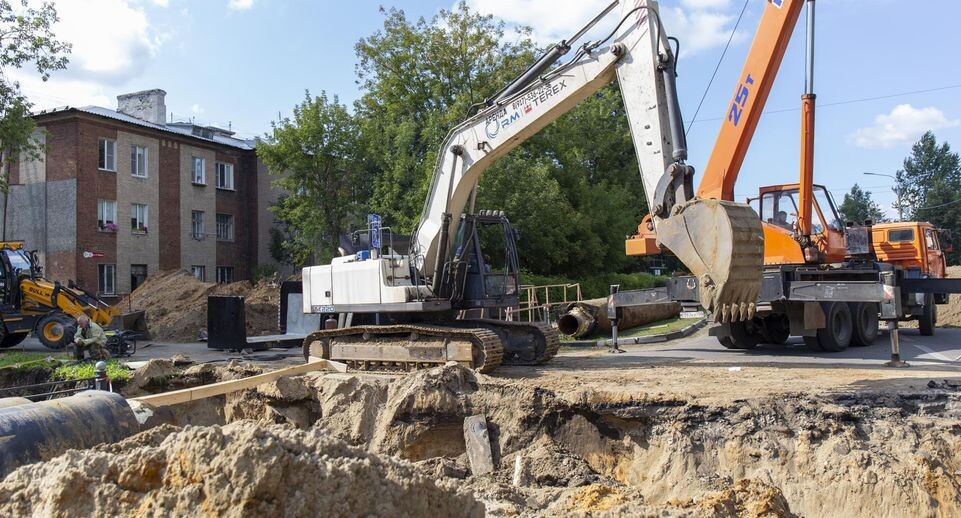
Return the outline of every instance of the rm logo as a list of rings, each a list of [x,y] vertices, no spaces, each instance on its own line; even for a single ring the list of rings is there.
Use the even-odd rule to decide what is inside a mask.
[[[770,0],[771,3],[775,6],[779,8],[782,8],[783,2],[785,0]]]

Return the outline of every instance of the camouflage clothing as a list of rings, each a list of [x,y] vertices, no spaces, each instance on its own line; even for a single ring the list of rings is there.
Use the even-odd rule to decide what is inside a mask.
[[[78,325],[74,338],[74,342],[76,345],[76,352],[77,359],[83,359],[85,349],[89,349],[91,359],[109,359],[109,353],[105,347],[107,338],[102,328],[97,323],[90,321],[86,330],[85,330]]]

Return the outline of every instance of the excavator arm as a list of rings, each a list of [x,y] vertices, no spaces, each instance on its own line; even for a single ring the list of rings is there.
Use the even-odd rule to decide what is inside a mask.
[[[608,84],[617,79],[623,97],[649,207],[651,207],[659,245],[672,251],[700,281],[701,303],[724,321],[751,318],[760,287],[763,245],[759,219],[750,207],[723,200],[702,200],[694,197],[692,168],[684,163],[687,157],[683,126],[675,88],[676,59],[660,20],[657,2],[652,0],[623,0],[614,2],[578,35],[620,6],[619,24],[608,39],[583,45],[566,65],[547,71],[571,46],[565,41],[553,47],[530,70],[499,93],[490,105],[452,130],[445,139],[434,173],[428,197],[411,246],[415,267],[436,286],[458,228],[460,214],[471,201],[482,173],[494,162]]]

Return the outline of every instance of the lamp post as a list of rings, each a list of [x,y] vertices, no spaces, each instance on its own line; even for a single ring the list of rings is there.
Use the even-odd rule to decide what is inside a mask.
[[[897,197],[897,202],[899,217],[899,222],[903,222],[902,190],[898,182],[897,177],[893,175],[880,173],[864,172],[864,175],[887,177],[895,180],[895,185],[892,189],[895,193]]]

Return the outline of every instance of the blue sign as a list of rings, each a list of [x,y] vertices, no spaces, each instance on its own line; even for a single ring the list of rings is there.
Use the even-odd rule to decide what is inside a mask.
[[[379,251],[381,248],[381,216],[377,214],[368,214],[368,225],[370,233],[370,244],[371,248]]]
[[[781,8],[783,3],[783,0],[771,0],[771,1],[776,7]]]

